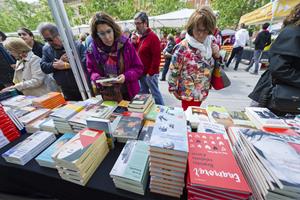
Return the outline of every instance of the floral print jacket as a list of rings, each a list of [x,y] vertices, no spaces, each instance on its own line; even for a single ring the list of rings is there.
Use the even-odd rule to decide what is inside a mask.
[[[202,56],[200,50],[197,49],[190,46],[186,40],[184,40],[175,47],[175,51],[173,55],[170,67],[170,72],[168,80],[169,87],[169,91],[178,93],[182,100],[191,101],[204,101],[206,98],[211,87],[211,77],[214,67],[214,58],[207,59]]]

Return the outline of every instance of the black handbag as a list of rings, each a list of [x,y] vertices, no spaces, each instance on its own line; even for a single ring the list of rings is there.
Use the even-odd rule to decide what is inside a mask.
[[[296,114],[300,114],[300,88],[297,88],[292,86],[281,84],[276,84],[272,89],[269,101],[268,102],[268,107],[272,110],[278,111],[280,112]]]

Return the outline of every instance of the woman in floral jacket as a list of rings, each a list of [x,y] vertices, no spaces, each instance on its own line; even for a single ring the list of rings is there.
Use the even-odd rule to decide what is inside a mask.
[[[219,52],[218,46],[212,43],[212,35],[216,27],[216,18],[212,11],[209,7],[203,7],[196,10],[189,19],[186,28],[187,28],[187,32],[185,40],[181,41],[175,48],[170,67],[170,73],[168,81],[169,85],[169,91],[173,93],[176,98],[182,101],[182,106],[185,111],[190,106],[200,106],[202,101],[204,101],[208,94],[211,85],[210,83],[212,72],[214,68],[214,59],[219,57],[218,50]]]

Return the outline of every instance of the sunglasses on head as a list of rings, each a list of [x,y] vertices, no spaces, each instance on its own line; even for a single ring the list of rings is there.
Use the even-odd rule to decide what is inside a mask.
[[[102,38],[106,37],[105,36],[110,34],[113,33],[113,29],[109,29],[103,32],[97,32],[97,35]]]

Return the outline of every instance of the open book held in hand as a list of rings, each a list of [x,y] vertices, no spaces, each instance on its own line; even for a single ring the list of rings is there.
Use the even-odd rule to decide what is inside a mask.
[[[118,81],[118,77],[114,77],[110,78],[103,78],[96,80],[96,83],[101,83],[99,84],[106,83],[113,83]]]

